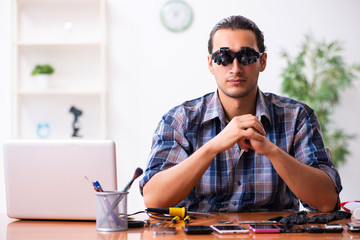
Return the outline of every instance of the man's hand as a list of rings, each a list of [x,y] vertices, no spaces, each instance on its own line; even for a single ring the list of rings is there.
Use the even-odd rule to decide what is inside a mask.
[[[250,114],[239,116],[233,118],[225,128],[212,140],[217,143],[213,145],[217,148],[217,152],[221,152],[231,148],[234,144],[238,143],[239,147],[247,152],[251,148],[255,150],[251,143],[252,142],[257,145],[261,144],[266,140],[265,136],[266,134],[262,124],[256,117]]]
[[[260,154],[268,156],[271,152],[275,151],[276,148],[279,148],[269,140],[266,137],[265,140],[261,141],[256,140],[254,139],[250,139],[249,142],[249,148],[253,149],[255,151]]]

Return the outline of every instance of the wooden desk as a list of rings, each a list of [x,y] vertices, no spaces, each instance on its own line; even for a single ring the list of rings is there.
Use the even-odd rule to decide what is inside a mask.
[[[96,231],[96,222],[60,221],[18,220],[10,219],[3,213],[0,217],[0,239],[12,240],[25,239],[29,240],[33,239],[40,240],[75,239],[79,240],[83,239],[90,240],[94,239],[101,240],[130,240],[155,239],[153,235],[152,228],[129,229],[128,231],[112,232],[100,232]],[[205,240],[212,240],[251,239],[264,239],[268,238],[273,239],[360,239],[360,233],[356,233],[350,232],[345,224],[351,220],[347,219],[345,220],[335,221],[332,223],[339,223],[343,225],[344,229],[343,233],[286,233],[264,234],[252,234],[254,233],[243,234],[219,235],[214,233],[210,235],[186,235],[181,228],[184,224],[181,220],[176,226],[178,231],[176,235],[167,235],[157,236],[156,239],[170,240],[186,239]],[[198,224],[209,225],[214,224],[218,221],[231,221],[235,223],[239,221],[258,220],[266,220],[271,217],[278,216],[287,216],[290,212],[257,212],[253,213],[218,213],[211,217],[207,218],[201,217],[190,222],[191,225]]]

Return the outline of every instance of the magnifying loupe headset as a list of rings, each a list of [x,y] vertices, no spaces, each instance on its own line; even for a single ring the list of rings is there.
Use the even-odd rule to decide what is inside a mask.
[[[217,51],[210,55],[212,60],[219,65],[222,64],[223,66],[227,66],[229,64],[233,63],[233,62],[235,58],[239,61],[238,62],[246,66],[247,65],[251,64],[257,61],[257,59],[261,57],[263,53],[258,53],[255,49],[248,47],[241,47],[240,51],[236,52],[231,51],[228,47],[222,47]]]

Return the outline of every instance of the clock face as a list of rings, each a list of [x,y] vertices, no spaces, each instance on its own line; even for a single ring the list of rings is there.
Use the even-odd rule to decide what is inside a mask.
[[[172,31],[177,32],[182,31],[189,27],[192,21],[192,11],[189,5],[187,5],[185,1],[179,0],[170,0],[162,7],[160,16],[161,20],[165,27]]]

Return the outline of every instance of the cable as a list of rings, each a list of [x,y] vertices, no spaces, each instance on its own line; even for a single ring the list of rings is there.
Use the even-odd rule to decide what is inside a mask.
[[[142,213],[145,213],[145,211],[139,211],[134,213],[128,214],[127,215],[127,216],[131,216]]]
[[[171,216],[168,216],[161,214],[162,215],[158,214],[153,214],[146,210],[145,209],[145,213],[151,218],[158,220],[167,221],[171,221]]]

